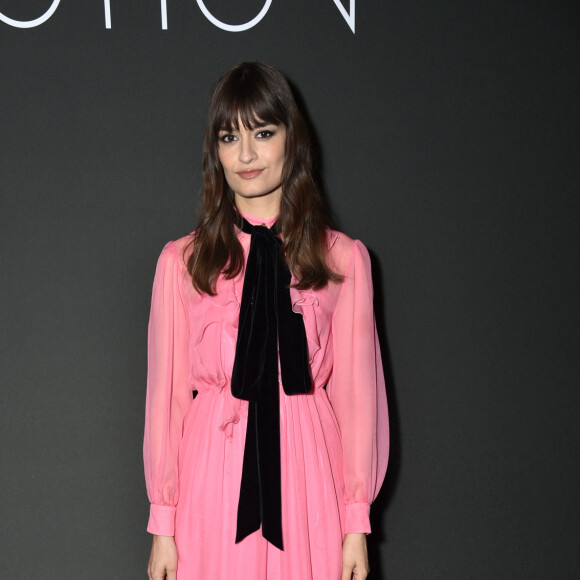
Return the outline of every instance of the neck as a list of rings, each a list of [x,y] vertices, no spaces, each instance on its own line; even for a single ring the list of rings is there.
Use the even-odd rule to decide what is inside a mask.
[[[277,217],[280,212],[280,208],[281,192],[274,192],[268,195],[252,198],[243,197],[236,194],[235,197],[235,203],[238,210],[256,217],[266,220]]]

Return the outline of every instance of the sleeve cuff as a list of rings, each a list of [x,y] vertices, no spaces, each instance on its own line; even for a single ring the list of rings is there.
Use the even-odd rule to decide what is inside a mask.
[[[346,511],[346,518],[345,533],[364,533],[368,534],[371,533],[370,518],[370,504],[366,503],[354,503],[345,505]]]
[[[152,534],[162,536],[174,536],[174,529],[176,508],[172,506],[167,506],[151,504],[150,509],[150,514],[147,531]]]

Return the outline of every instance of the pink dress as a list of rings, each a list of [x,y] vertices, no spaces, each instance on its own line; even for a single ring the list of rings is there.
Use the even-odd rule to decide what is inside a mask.
[[[321,290],[290,291],[294,311],[303,314],[314,386],[311,394],[287,396],[280,387],[280,406],[283,552],[267,542],[259,530],[235,544],[236,520],[249,403],[232,397],[230,387],[244,272],[232,280],[218,279],[216,297],[195,292],[184,262],[184,251],[191,236],[167,244],[160,255],[154,282],[149,330],[149,359],[144,450],[145,474],[151,507],[148,532],[159,535],[174,535],[179,553],[177,580],[229,580],[240,577],[256,580],[341,580],[342,539],[347,532],[370,533],[369,510],[385,476],[388,454],[388,416],[383,372],[374,319],[370,260],[365,246],[335,231],[329,232],[328,264],[345,278],[341,283],[331,283]],[[239,238],[247,258],[250,236],[240,231]],[[260,224],[263,220],[243,214],[251,224]]]

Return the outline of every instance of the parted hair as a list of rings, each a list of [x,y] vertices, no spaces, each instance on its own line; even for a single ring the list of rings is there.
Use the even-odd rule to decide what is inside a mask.
[[[301,289],[325,287],[329,280],[337,281],[342,278],[331,270],[325,259],[327,247],[327,231],[330,226],[329,213],[313,177],[313,148],[306,122],[298,107],[289,84],[281,73],[271,66],[258,62],[246,62],[233,67],[218,82],[213,92],[208,113],[202,159],[202,215],[192,240],[193,247],[186,263],[194,286],[200,292],[215,295],[217,278],[222,274],[227,278],[233,278],[241,272],[244,266],[243,251],[237,235],[241,220],[235,206],[233,190],[228,185],[218,156],[219,132],[237,130],[240,122],[250,131],[262,123],[282,125],[286,128],[285,158],[282,174],[282,191],[280,213],[277,226],[283,240],[282,251],[289,268],[297,280],[296,287]]]

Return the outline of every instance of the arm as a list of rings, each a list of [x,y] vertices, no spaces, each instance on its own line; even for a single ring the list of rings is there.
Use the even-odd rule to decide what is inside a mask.
[[[374,319],[371,268],[369,255],[362,243],[355,241],[348,265],[345,270],[345,276],[332,323],[334,362],[332,376],[328,386],[328,394],[339,424],[344,454],[344,498],[346,506],[345,539],[343,547],[343,578],[365,578],[368,570],[365,534],[370,533],[370,505],[377,495],[385,476],[389,450],[388,416],[383,369]]]
[[[182,433],[183,419],[192,401],[191,392],[188,385],[189,364],[188,357],[189,329],[183,289],[182,265],[175,245],[172,241],[164,247],[158,262],[153,287],[151,311],[149,325],[147,390],[144,447],[144,462],[147,490],[151,505],[148,531],[155,535],[152,554],[162,554],[163,565],[171,566],[171,550],[160,550],[163,545],[166,549],[169,539],[173,544],[175,509],[179,496],[178,451]],[[165,540],[159,540],[156,536],[166,536]]]

